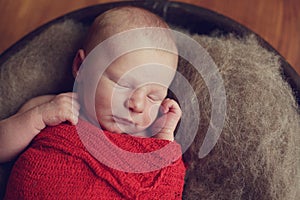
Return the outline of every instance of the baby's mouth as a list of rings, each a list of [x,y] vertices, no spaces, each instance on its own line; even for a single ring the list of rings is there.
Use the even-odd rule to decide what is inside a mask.
[[[113,116],[113,120],[114,119],[116,123],[124,125],[131,125],[131,126],[136,124],[132,121],[125,118],[124,118]]]

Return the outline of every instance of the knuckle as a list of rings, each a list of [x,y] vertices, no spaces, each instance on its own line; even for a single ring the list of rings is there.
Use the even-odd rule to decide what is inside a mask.
[[[182,117],[183,114],[181,110],[179,110],[179,117]]]
[[[66,112],[64,108],[62,107],[60,107],[57,112],[58,112],[58,116],[60,117],[64,117],[66,114]]]
[[[56,100],[60,102],[64,102],[68,100],[68,97],[62,94],[61,94],[57,96],[56,99]]]

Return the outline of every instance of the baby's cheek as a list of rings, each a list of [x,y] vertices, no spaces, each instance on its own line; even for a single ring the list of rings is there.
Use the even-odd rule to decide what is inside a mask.
[[[155,120],[156,119],[159,112],[159,111],[161,104],[153,104],[149,107],[148,111],[147,116],[149,120],[149,125],[151,125]]]

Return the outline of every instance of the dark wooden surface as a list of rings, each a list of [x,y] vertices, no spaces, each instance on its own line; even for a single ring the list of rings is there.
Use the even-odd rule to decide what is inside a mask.
[[[249,1],[243,0],[178,0],[178,1],[192,4],[204,7],[215,11],[231,18],[249,28],[257,33],[282,54],[300,75],[300,0],[253,0]],[[33,30],[37,27],[55,18],[71,11],[95,4],[120,1],[121,0],[50,0],[0,0],[0,54],[6,49],[25,35]]]

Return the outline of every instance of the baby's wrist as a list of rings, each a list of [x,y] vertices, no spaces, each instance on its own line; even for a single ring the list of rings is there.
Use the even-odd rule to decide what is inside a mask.
[[[33,125],[34,130],[35,128],[35,135],[39,133],[40,131],[46,127],[46,124],[43,119],[43,110],[41,106],[36,106],[38,107],[35,107],[30,110],[31,114],[31,118],[30,123],[34,124]]]
[[[163,129],[159,130],[159,132],[154,135],[154,138],[163,139],[171,141],[174,141],[174,130],[169,128],[161,128]]]

